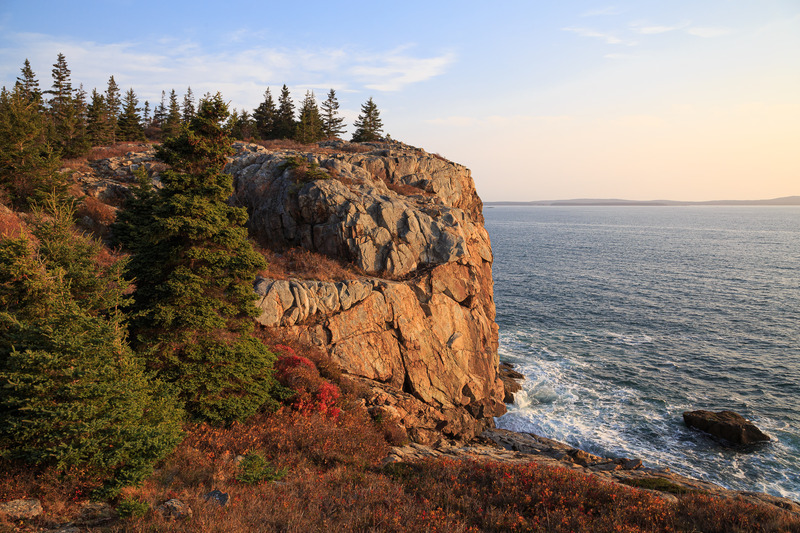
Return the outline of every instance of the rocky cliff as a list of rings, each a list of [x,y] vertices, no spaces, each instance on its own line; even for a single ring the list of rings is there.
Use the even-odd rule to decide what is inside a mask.
[[[268,150],[256,145],[238,145],[239,153],[226,169],[235,177],[235,199],[249,210],[251,232],[262,244],[276,250],[299,247],[348,262],[362,274],[345,281],[258,278],[255,285],[263,325],[323,347],[345,372],[364,380],[374,391],[367,405],[377,414],[394,419],[408,430],[411,439],[422,443],[433,442],[442,435],[470,439],[505,411],[503,386],[498,376],[497,335],[491,271],[492,256],[489,238],[483,224],[482,209],[469,170],[435,155],[398,143],[363,146],[331,141],[310,153]]]

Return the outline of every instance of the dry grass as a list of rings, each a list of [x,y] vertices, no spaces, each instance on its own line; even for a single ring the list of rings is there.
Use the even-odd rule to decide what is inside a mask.
[[[154,143],[136,142],[121,142],[112,145],[93,147],[85,157],[86,160],[91,161],[102,159],[125,156],[128,152],[139,152],[147,150],[151,148]]]
[[[433,194],[414,186],[408,184],[391,182],[387,179],[384,181],[389,189],[393,191],[398,194],[408,196],[416,195],[429,196]]]
[[[82,197],[81,201],[76,210],[76,216],[81,226],[90,231],[97,237],[103,237],[108,235],[110,225],[115,221],[116,211],[110,206],[91,196],[86,195]]]
[[[12,237],[17,237],[24,233],[26,233],[24,224],[16,212],[9,209],[3,205],[0,205],[0,234],[3,238]]]
[[[362,153],[372,151],[374,147],[365,146],[357,143],[344,142],[339,147],[335,148],[328,146],[320,146],[320,143],[304,144],[288,139],[282,139],[280,140],[260,140],[250,141],[271,150],[277,151],[282,150],[292,150],[300,152],[319,154],[354,153]]]
[[[258,274],[266,278],[286,280],[291,278],[308,279],[323,281],[342,281],[356,279],[365,273],[359,271],[353,266],[321,254],[300,248],[291,248],[282,252],[276,252],[268,249],[257,247],[256,249],[263,255],[267,262],[268,268]]]

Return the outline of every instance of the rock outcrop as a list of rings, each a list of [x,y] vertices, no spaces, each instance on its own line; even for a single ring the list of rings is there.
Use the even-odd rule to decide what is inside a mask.
[[[249,209],[251,233],[264,245],[277,250],[296,246],[348,262],[365,274],[346,281],[258,279],[255,286],[261,311],[259,323],[323,347],[346,373],[373,381],[380,401],[372,407],[382,407],[386,416],[412,399],[436,410],[439,415],[409,416],[395,413],[418,442],[433,440],[431,429],[459,438],[471,438],[505,410],[503,385],[498,375],[497,336],[491,272],[492,254],[488,234],[483,226],[482,207],[468,169],[400,143],[370,145],[367,152],[353,153],[348,143],[333,142],[312,153],[285,151],[271,152],[255,145],[240,146],[240,154],[226,168],[235,178],[235,200]]]
[[[735,444],[750,444],[756,442],[771,440],[769,436],[765,434],[754,424],[735,412],[726,410],[717,412],[699,410],[683,413],[683,417],[687,426],[699,429],[717,437],[722,438]]]

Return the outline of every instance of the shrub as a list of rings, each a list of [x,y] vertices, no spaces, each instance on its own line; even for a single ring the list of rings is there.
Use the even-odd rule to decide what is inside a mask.
[[[286,476],[287,469],[277,469],[273,466],[260,454],[256,452],[251,452],[246,455],[239,465],[239,472],[236,476],[236,480],[248,484],[254,484],[264,482],[277,481]]]
[[[124,499],[117,505],[116,510],[120,518],[140,518],[146,515],[150,507],[148,503],[131,498]]]

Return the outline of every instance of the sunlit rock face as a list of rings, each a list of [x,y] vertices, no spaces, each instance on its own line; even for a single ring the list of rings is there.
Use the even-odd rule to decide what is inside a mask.
[[[261,324],[297,336],[325,348],[345,372],[375,382],[372,406],[406,426],[414,440],[431,441],[438,434],[468,439],[491,422],[491,417],[504,413],[504,390],[498,375],[497,336],[491,271],[492,255],[488,234],[483,226],[482,205],[468,169],[421,150],[398,143],[367,145],[366,152],[362,146],[333,141],[310,153],[268,150],[254,145],[242,145],[227,170],[235,177],[235,201],[249,209],[251,233],[263,244],[277,250],[298,247],[346,261],[363,273],[345,281],[257,279],[256,286]]]

